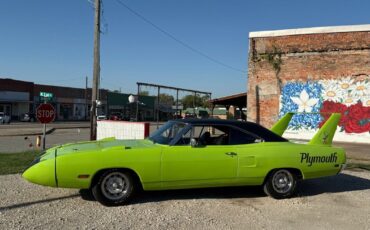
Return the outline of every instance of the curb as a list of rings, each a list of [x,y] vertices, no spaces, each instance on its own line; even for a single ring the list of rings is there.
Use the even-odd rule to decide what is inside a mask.
[[[30,136],[43,135],[43,132],[41,131],[39,132],[33,132],[18,134],[10,134],[0,135],[0,137],[5,137],[20,136]],[[55,131],[57,129],[55,128],[51,128],[46,130],[46,134],[49,134]]]

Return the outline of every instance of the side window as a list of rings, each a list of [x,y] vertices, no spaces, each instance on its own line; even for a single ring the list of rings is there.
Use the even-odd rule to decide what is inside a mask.
[[[178,141],[176,145],[188,145],[190,144],[190,140],[191,138],[195,139],[197,143],[201,146],[214,145],[226,145],[228,144],[229,136],[229,127],[220,126],[200,125],[195,125],[189,131],[182,135],[182,138]]]
[[[184,145],[188,145],[190,144],[190,140],[192,135],[192,129],[188,130],[184,135],[183,133],[180,139],[179,139],[175,145],[179,146]]]
[[[228,132],[229,132],[228,127],[221,126],[217,126],[208,125],[204,126],[195,126],[193,129],[193,138],[195,138],[200,145],[205,145],[203,146],[210,145],[227,145],[229,137]]]
[[[232,145],[245,144],[249,144],[258,142],[259,138],[257,136],[250,134],[245,133],[239,130],[234,128],[230,128],[230,139],[229,144]]]

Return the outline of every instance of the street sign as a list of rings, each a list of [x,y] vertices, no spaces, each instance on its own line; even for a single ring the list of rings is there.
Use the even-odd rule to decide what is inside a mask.
[[[40,97],[48,98],[52,98],[53,97],[53,93],[47,92],[40,92],[39,96],[40,94]]]
[[[44,124],[49,123],[53,121],[54,121],[56,113],[54,107],[50,104],[41,104],[37,107],[36,112],[36,116],[37,120]]]

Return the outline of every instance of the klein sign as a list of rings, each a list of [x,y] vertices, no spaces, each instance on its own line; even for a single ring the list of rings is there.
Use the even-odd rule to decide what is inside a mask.
[[[40,92],[39,96],[40,94],[40,97],[48,98],[52,98],[53,97],[53,93],[47,92]]]
[[[37,107],[36,112],[36,114],[37,120],[44,124],[49,123],[53,121],[54,121],[56,113],[54,107],[50,104],[41,104]]]

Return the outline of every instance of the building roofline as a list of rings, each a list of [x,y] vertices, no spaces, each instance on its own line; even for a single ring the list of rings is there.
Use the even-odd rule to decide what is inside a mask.
[[[366,24],[362,25],[354,25],[340,26],[320,27],[302,28],[292,29],[276,30],[266,31],[262,31],[250,32],[249,34],[249,38],[270,37],[285,36],[296,35],[311,34],[332,33],[356,32],[366,32],[366,31],[370,32],[370,24]]]
[[[241,97],[247,96],[247,92],[243,93],[242,93],[231,95],[218,98],[215,98],[208,101],[212,103],[215,102],[225,100],[233,99]]]
[[[11,78],[1,77],[0,75],[0,80],[9,81],[20,82],[30,84],[34,84],[34,82],[19,80]]]

